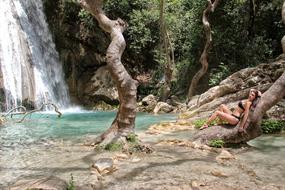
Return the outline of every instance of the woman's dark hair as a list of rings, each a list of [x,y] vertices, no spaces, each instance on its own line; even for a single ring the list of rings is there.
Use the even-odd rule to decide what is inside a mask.
[[[253,91],[255,95],[255,98],[252,102],[251,109],[253,109],[254,110],[258,103],[261,97],[259,94],[259,91],[255,89],[251,89],[251,91]]]

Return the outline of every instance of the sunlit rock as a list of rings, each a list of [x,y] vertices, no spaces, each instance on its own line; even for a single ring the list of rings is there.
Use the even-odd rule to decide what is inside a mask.
[[[41,190],[66,190],[68,187],[67,183],[61,179],[57,177],[51,176],[52,177],[48,177],[34,180],[28,181],[20,181],[17,183],[11,188],[8,189],[12,190],[22,190],[26,189]]]
[[[107,174],[112,172],[116,170],[116,166],[115,168],[114,162],[112,158],[101,158],[97,160],[96,160],[94,164],[93,163],[92,168],[94,168],[101,174]]]

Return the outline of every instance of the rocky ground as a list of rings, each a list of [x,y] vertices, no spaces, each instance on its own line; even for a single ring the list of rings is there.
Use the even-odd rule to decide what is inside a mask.
[[[248,152],[254,151],[251,147],[247,146],[236,149],[217,149],[195,143],[189,140],[195,130],[193,128],[187,129],[181,129],[180,132],[174,132],[172,128],[165,127],[165,130],[161,129],[162,133],[143,133],[139,134],[140,139],[143,139],[143,143],[152,146],[154,150],[152,154],[138,153],[129,154],[118,152],[95,151],[93,148],[79,145],[72,145],[68,146],[61,144],[53,144],[54,148],[49,149],[45,152],[50,158],[50,160],[45,161],[46,167],[40,169],[47,171],[41,173],[41,177],[36,178],[37,174],[36,169],[32,170],[33,167],[37,167],[37,163],[33,164],[25,169],[30,171],[30,177],[16,183],[5,189],[51,189],[58,190],[65,189],[72,184],[70,174],[72,174],[75,187],[82,190],[101,189],[131,190],[136,189],[161,189],[210,190],[214,189],[225,190],[241,190],[246,189],[255,190],[281,190],[285,189],[284,176],[284,160],[282,165],[268,166],[263,163],[255,163],[254,157],[250,158]],[[59,153],[62,159],[58,161]],[[51,175],[55,177],[46,178]]]

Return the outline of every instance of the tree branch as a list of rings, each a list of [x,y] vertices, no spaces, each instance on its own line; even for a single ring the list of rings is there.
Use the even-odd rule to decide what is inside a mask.
[[[46,103],[42,104],[40,108],[24,113],[26,114],[18,121],[16,122],[19,123],[23,122],[25,118],[29,115],[33,113],[38,112],[43,110],[44,106],[50,105],[54,107],[55,112],[59,113],[58,114],[58,117],[61,117],[62,113],[58,110],[58,108],[55,104],[51,103]]]
[[[203,11],[203,15],[202,20],[205,33],[206,37],[206,42],[203,51],[199,60],[202,66],[202,68],[196,73],[192,79],[191,84],[188,91],[187,102],[189,101],[194,94],[194,90],[195,91],[199,81],[204,75],[207,72],[208,68],[208,53],[212,44],[212,38],[211,29],[209,21],[209,16],[210,12],[214,12],[214,11],[217,6],[219,2],[219,0],[214,0],[212,4],[212,0],[208,0],[208,4],[207,8]]]

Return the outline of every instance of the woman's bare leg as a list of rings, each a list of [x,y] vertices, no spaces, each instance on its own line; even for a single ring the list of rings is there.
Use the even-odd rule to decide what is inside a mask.
[[[226,105],[222,104],[218,107],[220,108],[217,110],[228,114],[232,114],[232,112]]]
[[[230,114],[222,112],[223,111],[215,111],[213,115],[211,116],[203,127],[200,128],[202,129],[207,128],[209,124],[217,118],[221,119],[222,121],[226,121],[230,124],[232,125],[236,125],[239,121],[239,120]]]
[[[233,125],[236,125],[234,124],[238,123],[239,120],[230,114],[219,111],[216,111],[208,120],[206,123],[207,125],[209,124],[217,118],[217,117],[224,121],[226,121]]]

